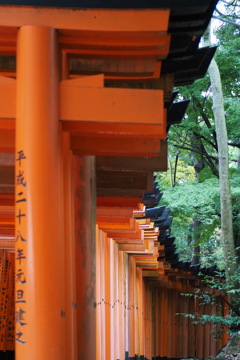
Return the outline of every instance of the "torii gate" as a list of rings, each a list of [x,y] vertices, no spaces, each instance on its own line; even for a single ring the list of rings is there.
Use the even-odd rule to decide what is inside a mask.
[[[117,59],[120,72],[115,78],[126,76],[133,79],[144,74],[145,59],[150,59],[154,65],[153,77],[159,77],[162,59],[166,57],[169,49],[170,37],[167,33],[169,10],[70,10],[0,6],[1,37],[0,48],[1,53],[17,53],[17,67],[16,80],[8,77],[0,77],[0,112],[1,148],[15,149],[16,157],[15,190],[16,284],[16,360],[75,359],[76,354],[85,359],[95,359],[95,298],[94,249],[95,207],[94,182],[90,187],[90,179],[94,177],[94,159],[91,155],[101,154],[116,155],[157,156],[160,151],[160,140],[166,137],[166,123],[163,105],[163,90],[112,89],[104,87],[104,75],[99,75],[69,80],[67,54],[78,54],[84,57]],[[73,315],[75,311],[73,280],[72,241],[73,236],[71,178],[71,149],[84,156],[75,165],[75,171],[81,170],[80,186],[85,202],[78,194],[74,197],[81,214],[75,221],[75,227],[80,220],[85,231],[81,235],[84,240],[76,250],[79,261],[76,265],[82,292],[76,295],[80,310],[77,316],[77,329],[74,328]],[[132,58],[136,63],[131,72],[121,59]],[[78,336],[78,350],[74,344],[74,336]],[[86,328],[85,336],[79,336],[81,330]],[[13,136],[16,130],[16,144]]]

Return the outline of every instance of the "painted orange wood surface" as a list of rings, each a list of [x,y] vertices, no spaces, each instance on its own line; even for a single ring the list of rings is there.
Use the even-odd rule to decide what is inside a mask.
[[[119,155],[126,156],[130,155],[141,156],[156,156],[160,151],[160,140],[156,139],[135,139],[108,138],[90,137],[76,137],[72,136],[71,139],[71,149],[76,153],[83,155]]]
[[[73,175],[74,207],[74,224],[75,252],[76,285],[76,325],[77,359],[85,358],[90,360],[95,357],[96,351],[96,343],[95,332],[88,336],[96,326],[96,308],[95,303],[96,299],[95,290],[95,261],[96,257],[95,242],[95,238],[96,216],[95,211],[96,207],[95,188],[95,159],[92,157],[82,157],[74,156],[73,161]]]
[[[0,113],[0,118],[15,118],[16,116],[16,80],[6,77],[0,76],[0,96],[1,100]]]
[[[76,315],[76,282],[75,255],[75,246],[73,233],[74,223],[74,211],[72,197],[73,199],[73,180],[72,176],[73,168],[73,158],[69,144],[69,134],[63,132],[62,143],[63,169],[63,186],[64,202],[63,206],[64,210],[64,229],[65,251],[65,283],[66,288],[65,292],[66,300],[66,352],[68,360],[74,360],[77,356],[77,343],[76,336],[77,332]]]
[[[3,26],[18,27],[26,25],[36,25],[47,26],[59,29],[90,31],[103,31],[104,33],[108,30],[113,33],[125,31],[126,33],[130,32],[131,33],[137,32],[140,38],[143,37],[151,37],[152,33],[158,36],[162,34],[165,35],[168,28],[169,10],[92,10],[88,9],[80,10],[75,9],[37,8],[31,7],[1,6],[0,19],[0,24]]]
[[[5,153],[14,153],[15,151],[15,131],[4,130],[0,130],[0,152]]]
[[[69,360],[74,360],[77,356],[77,339],[76,302],[77,304],[76,295],[76,279],[75,256],[74,222],[73,185],[73,156],[70,150],[70,136],[68,133],[62,132],[62,140],[63,182],[62,186],[63,186],[64,201],[63,205],[64,211],[64,230],[65,252],[65,283],[66,288],[65,292],[66,300],[66,355]],[[63,80],[68,78],[68,60],[64,53],[61,57],[61,79]]]
[[[98,196],[97,199],[97,206],[116,206],[120,208],[128,206],[127,207],[133,208],[131,209],[137,208],[138,203],[142,201],[141,197],[128,197],[130,196],[125,197],[111,196],[113,197]]]
[[[18,37],[17,94],[16,154],[16,188],[15,192],[16,208],[16,227],[15,231],[16,243],[16,360],[31,360],[34,354],[34,359],[66,359],[65,328],[65,296],[63,284],[64,275],[64,251],[61,191],[61,181],[62,177],[60,160],[61,154],[60,132],[58,118],[58,86],[57,47],[56,34],[53,29],[43,27],[27,26],[20,29]]]
[[[145,50],[153,48],[158,46],[158,49],[162,49],[165,45],[165,39],[170,37],[170,35],[159,37],[153,38],[141,37],[143,38],[137,37],[129,37],[125,36],[125,38],[121,37],[116,40],[116,39],[111,32],[110,37],[107,37],[107,33],[105,33],[105,38],[104,36],[96,38],[96,37],[80,38],[76,36],[72,36],[70,31],[68,35],[65,30],[62,36],[61,36],[59,41],[62,47],[70,48],[73,45],[87,45],[90,49],[97,45],[100,49],[104,47],[104,49],[115,48],[115,49],[123,47],[129,49],[134,49],[134,47],[141,48],[145,48]],[[130,33],[126,34],[130,36]],[[59,34],[61,35],[61,30]]]
[[[63,121],[63,130],[71,133],[71,135],[86,136],[112,137],[122,137],[126,138],[131,137],[143,138],[156,139],[166,139],[166,126],[162,123],[158,125],[149,125],[146,120],[146,124],[126,124],[122,121],[119,123],[87,122],[79,121]],[[129,117],[129,123],[131,120]]]
[[[109,156],[98,156],[96,160],[97,166],[99,169],[108,170],[114,170],[118,169],[136,171],[147,171],[151,172],[158,171],[163,171],[167,169],[167,144],[165,141],[161,141],[160,147],[161,151],[157,157],[137,157],[129,156],[131,157]]]
[[[163,94],[163,90],[158,90],[107,88],[96,87],[90,88],[83,88],[79,85],[75,85],[75,80],[67,80],[73,82],[72,86],[66,85],[65,82],[60,84],[60,120],[87,121],[97,122],[130,123],[157,124],[163,124]],[[78,105],[81,100],[81,106]]]
[[[14,118],[8,119],[10,118],[1,118],[0,116],[0,129],[4,131],[7,130],[15,130],[15,115]]]

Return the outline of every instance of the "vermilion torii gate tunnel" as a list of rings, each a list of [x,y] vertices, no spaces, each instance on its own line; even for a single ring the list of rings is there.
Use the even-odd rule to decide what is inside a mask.
[[[210,328],[195,327],[184,321],[176,321],[175,314],[180,308],[191,311],[199,304],[180,300],[180,291],[193,291],[201,282],[194,273],[167,260],[159,238],[167,230],[166,218],[157,223],[147,216],[147,209],[157,205],[161,195],[158,189],[153,190],[153,172],[166,170],[167,155],[166,132],[171,124],[180,122],[188,102],[174,103],[173,87],[191,83],[204,75],[216,48],[198,49],[200,38],[206,28],[216,4],[216,0],[182,1],[180,6],[176,0],[151,2],[95,2],[67,1],[67,7],[58,1],[46,2],[9,2],[0,6],[0,253],[1,298],[0,351],[15,350],[16,360],[132,359],[137,357],[143,359],[214,356],[226,339],[215,343],[209,334]],[[217,305],[206,311],[214,312]]]

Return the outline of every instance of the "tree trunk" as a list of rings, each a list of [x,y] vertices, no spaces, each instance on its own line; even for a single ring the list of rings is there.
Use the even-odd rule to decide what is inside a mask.
[[[200,220],[198,219],[197,215],[194,215],[193,218],[193,232],[192,243],[193,247],[191,263],[193,265],[198,265],[200,262],[200,245],[198,244],[197,243],[200,237],[200,235],[198,231],[198,229],[201,224]]]
[[[240,147],[238,151],[238,155],[237,166],[238,170],[240,170]]]
[[[192,151],[191,154],[193,161],[193,165],[195,170],[195,174],[197,182],[199,181],[199,175],[200,171],[204,169],[205,165],[204,166],[203,156],[201,155],[202,151],[201,144],[199,140],[196,136],[195,134],[191,133],[190,132],[189,137],[191,145],[192,148],[197,150],[200,152],[198,153]]]
[[[221,213],[221,235],[226,263],[225,269],[227,285],[230,285],[231,281],[231,276],[234,275],[237,266],[236,261],[236,254],[234,244],[232,213],[232,207],[230,187],[228,153],[228,142],[226,124],[224,110],[222,88],[220,74],[216,61],[213,58],[208,70],[211,82],[213,105],[213,112],[215,121],[218,146],[219,170],[220,193]],[[235,301],[233,295],[230,300],[234,303]]]
[[[172,168],[172,164],[170,158],[168,158],[169,168],[170,182],[171,189],[173,186],[173,176],[172,172],[173,172]]]
[[[204,166],[203,156],[201,154],[202,152],[201,143],[194,133],[190,133],[189,136],[191,147],[199,151],[199,153],[193,152],[192,150],[191,155],[193,160],[193,164],[195,171],[195,173],[196,181],[199,182],[199,175]],[[198,265],[200,262],[200,251],[201,249],[199,244],[197,244],[198,240],[199,240],[200,236],[198,229],[201,224],[200,220],[199,220],[197,215],[193,215],[192,236],[192,247],[193,245],[192,251],[191,264],[194,265]]]

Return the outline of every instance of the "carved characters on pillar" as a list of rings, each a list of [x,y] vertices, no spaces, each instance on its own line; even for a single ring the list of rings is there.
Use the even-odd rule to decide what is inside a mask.
[[[27,281],[26,276],[26,265],[27,257],[26,253],[27,233],[27,205],[27,198],[26,194],[27,184],[25,177],[25,168],[26,156],[23,150],[19,150],[16,155],[16,200],[15,198],[16,206],[16,274],[16,285],[15,296],[16,310],[15,314],[16,324],[16,341],[20,344],[26,344],[25,331],[25,327],[27,326],[26,301],[26,290],[25,285]]]

